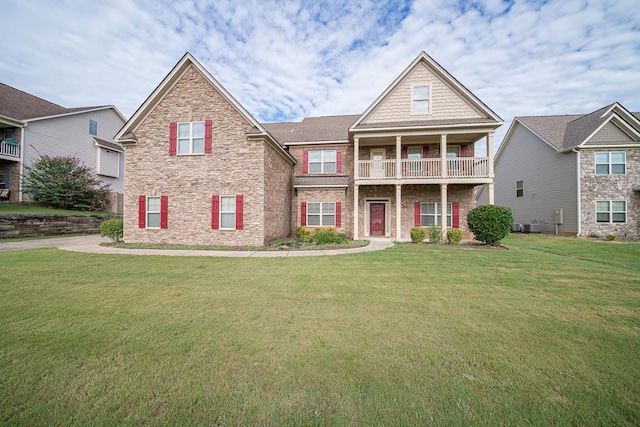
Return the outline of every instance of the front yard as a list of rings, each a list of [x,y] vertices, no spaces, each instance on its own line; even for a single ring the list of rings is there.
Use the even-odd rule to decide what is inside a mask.
[[[534,235],[507,237],[508,251],[425,245],[403,245],[381,252],[329,257],[291,258],[223,258],[89,255],[47,249],[1,254],[2,274],[0,281],[0,423],[25,425],[152,424],[259,425],[639,425],[640,413],[640,245],[590,241]]]

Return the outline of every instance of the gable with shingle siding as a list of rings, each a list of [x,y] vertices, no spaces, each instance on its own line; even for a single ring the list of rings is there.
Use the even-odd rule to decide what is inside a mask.
[[[611,143],[620,144],[638,144],[617,126],[613,123],[609,122],[584,144],[586,145],[590,145],[613,144]]]

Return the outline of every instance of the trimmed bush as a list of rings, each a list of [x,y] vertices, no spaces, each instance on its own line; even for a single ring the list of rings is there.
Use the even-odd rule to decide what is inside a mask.
[[[100,228],[101,236],[111,238],[113,242],[121,242],[123,238],[123,219],[112,219],[110,220],[106,220],[100,223]]]
[[[434,224],[429,227],[429,237],[430,243],[434,244],[438,244],[441,242],[442,238],[442,230],[440,226]]]
[[[335,229],[326,227],[322,227],[320,228],[316,228],[313,233],[313,242],[320,245],[331,244],[341,244],[347,242],[347,238],[345,233],[337,233]]]
[[[313,234],[312,230],[306,227],[302,226],[298,226],[296,232],[296,234],[297,240],[303,243],[311,243],[313,238]]]
[[[606,236],[607,240],[612,241],[616,239],[617,237],[617,235],[613,234],[609,234]]]
[[[447,231],[447,237],[449,244],[459,245],[461,243],[463,235],[461,230],[459,229],[452,229]]]
[[[467,214],[467,222],[470,230],[474,235],[475,239],[492,246],[498,246],[501,240],[509,234],[513,223],[513,218],[511,210],[507,207],[492,205],[484,205],[473,209]]]
[[[417,226],[411,229],[410,233],[412,242],[415,243],[421,243],[425,240],[426,236],[426,232],[424,228]]]

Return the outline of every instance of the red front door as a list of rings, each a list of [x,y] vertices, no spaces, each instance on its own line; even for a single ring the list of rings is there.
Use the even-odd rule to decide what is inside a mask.
[[[370,203],[370,236],[385,236],[385,203]]]

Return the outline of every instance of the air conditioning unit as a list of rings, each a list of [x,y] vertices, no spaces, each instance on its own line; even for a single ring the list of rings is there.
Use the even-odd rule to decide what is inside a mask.
[[[515,233],[522,232],[523,230],[523,224],[519,223],[514,223],[512,227],[512,228],[511,232]]]
[[[525,233],[540,233],[541,231],[541,225],[539,224],[522,224],[522,232]]]

